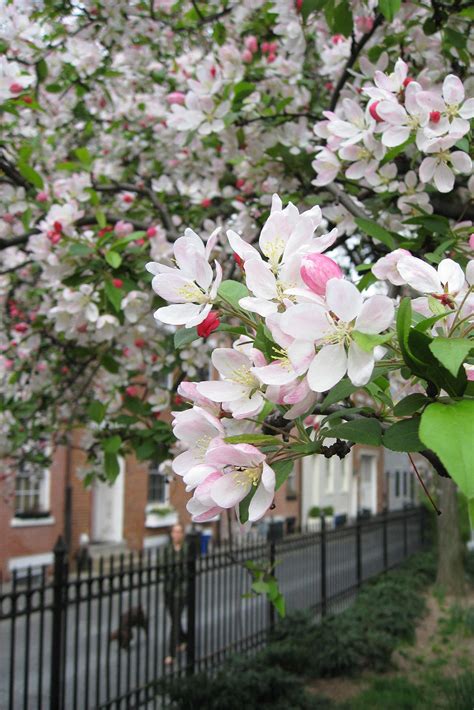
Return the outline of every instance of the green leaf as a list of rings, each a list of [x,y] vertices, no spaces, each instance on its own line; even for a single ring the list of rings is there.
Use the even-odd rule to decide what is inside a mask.
[[[306,22],[310,14],[313,12],[321,10],[324,6],[328,0],[303,0],[301,11],[303,22]]]
[[[234,90],[234,103],[238,102],[242,102],[243,100],[254,92],[256,87],[254,83],[249,82],[245,81],[241,81],[235,85]]]
[[[382,441],[381,427],[380,422],[373,418],[363,418],[343,423],[331,428],[326,434],[327,437],[339,438],[361,444],[379,446]]]
[[[378,7],[380,11],[389,22],[392,22],[394,19],[401,6],[401,0],[379,0]]]
[[[116,312],[120,312],[121,308],[122,293],[120,289],[115,287],[110,281],[105,281],[104,288],[107,298],[113,307]]]
[[[393,451],[410,452],[422,451],[425,447],[420,440],[418,433],[420,421],[420,416],[415,418],[403,420],[392,425],[384,432],[382,444],[387,448]]]
[[[111,250],[105,253],[105,259],[110,266],[114,269],[119,268],[122,262],[122,257],[115,251]]]
[[[47,78],[48,74],[48,68],[45,60],[42,58],[37,62],[36,67],[36,72],[39,83],[43,81]]]
[[[41,189],[44,187],[44,183],[42,177],[28,164],[20,160],[17,165],[18,170],[23,177],[34,186],[39,189]]]
[[[174,335],[174,346],[176,349],[180,349],[188,345],[194,341],[199,338],[196,326],[191,328],[183,328],[176,331]]]
[[[227,34],[226,28],[224,24],[220,22],[216,22],[213,27],[213,33],[212,31],[214,41],[221,47],[225,42]]]
[[[76,156],[84,167],[88,169],[91,167],[93,160],[91,155],[89,151],[86,147],[80,147],[76,149],[75,148],[74,152]]]
[[[116,454],[112,453],[105,453],[104,459],[105,471],[106,475],[108,479],[112,484],[116,479],[120,472],[120,467],[118,458]]]
[[[239,504],[239,519],[242,524],[247,523],[249,516],[249,506],[252,499],[255,494],[257,487],[256,486],[252,486],[250,491],[247,495]]]
[[[281,446],[282,442],[278,437],[264,434],[244,434],[226,437],[224,438],[225,442],[231,444],[251,444],[255,446],[261,446],[276,445]]]
[[[272,463],[271,467],[274,470],[276,479],[275,490],[279,489],[287,479],[293,469],[294,463],[291,461],[288,460],[284,461],[279,461]]]
[[[352,12],[348,0],[344,0],[334,7],[333,26],[335,30],[347,37],[351,35],[354,25]]]
[[[109,372],[113,374],[117,374],[119,372],[120,366],[119,364],[110,354],[106,353],[101,360],[101,365]]]
[[[94,399],[89,405],[87,411],[89,417],[94,421],[100,424],[103,420],[105,416],[106,412],[106,408],[104,404]]]
[[[424,395],[420,393],[413,393],[404,398],[395,405],[393,412],[395,416],[408,416],[416,412],[424,406],[429,403],[430,400]]]
[[[224,280],[221,284],[218,290],[218,295],[223,299],[232,305],[235,309],[241,310],[239,304],[239,300],[245,297],[249,296],[249,292],[245,285],[240,282],[232,280]]]
[[[467,339],[459,338],[453,338],[437,337],[430,343],[429,348],[439,362],[456,378],[461,366],[473,348],[474,344]]]
[[[470,498],[472,499],[468,499],[468,510],[470,522],[471,529],[474,530],[474,497]]]
[[[101,229],[104,229],[106,225],[106,218],[104,212],[98,209],[95,215],[97,223]]]
[[[392,339],[394,333],[382,334],[384,335],[374,334],[369,334],[361,332],[354,330],[352,332],[352,336],[356,343],[360,348],[366,352],[372,352],[375,347],[387,342]]]
[[[93,253],[93,249],[89,246],[85,244],[79,243],[75,243],[70,246],[68,252],[72,256],[88,256]]]
[[[427,448],[434,451],[460,489],[469,500],[474,499],[474,459],[473,452],[474,430],[474,400],[465,399],[450,404],[434,403],[428,406],[421,418],[419,433],[420,438]]]
[[[342,401],[361,388],[354,386],[348,378],[343,378],[330,390],[321,405],[321,411],[323,411],[332,404]]]
[[[108,453],[115,454],[119,451],[122,444],[122,441],[119,435],[115,435],[110,437],[102,442],[102,447],[104,452]]]
[[[356,217],[355,221],[358,226],[363,232],[385,244],[390,250],[396,249],[397,245],[394,238],[391,233],[373,221],[365,218]]]

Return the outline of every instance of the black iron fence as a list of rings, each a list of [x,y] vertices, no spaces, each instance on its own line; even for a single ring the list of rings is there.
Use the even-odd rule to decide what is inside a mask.
[[[266,563],[276,561],[276,575],[289,612],[308,608],[321,615],[347,607],[364,581],[396,565],[425,544],[424,515],[420,508],[375,517],[333,530],[327,529],[322,519],[320,531],[300,533],[278,540],[224,544],[202,556],[196,535],[190,535],[184,555],[152,550],[99,561],[97,569],[89,562],[80,569],[70,570],[65,549],[60,541],[55,548],[53,571],[42,568],[38,576],[31,568],[24,577],[15,576],[0,592],[0,708],[7,710],[81,710],[115,708],[166,708],[166,682],[182,675],[215,668],[230,652],[247,652],[264,645],[276,615],[264,596],[251,596],[252,578],[244,562]]]

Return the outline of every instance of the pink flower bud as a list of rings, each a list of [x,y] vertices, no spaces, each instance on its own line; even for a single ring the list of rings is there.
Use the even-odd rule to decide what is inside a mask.
[[[45,202],[49,200],[48,195],[46,192],[42,191],[37,194],[36,199],[39,202]]]
[[[329,280],[333,278],[343,278],[343,274],[340,268],[336,262],[330,258],[322,254],[308,254],[303,257],[300,272],[301,277],[310,290],[319,295],[324,296],[326,289],[326,285]]]
[[[251,52],[252,53],[254,53],[258,51],[258,41],[256,36],[250,35],[245,38],[244,42],[245,48]]]
[[[185,94],[181,92],[177,91],[173,92],[172,92],[166,96],[166,100],[170,105],[175,104],[184,105],[185,101]]]
[[[132,233],[134,229],[133,224],[127,222],[123,220],[119,220],[115,225],[114,230],[115,234],[120,237],[124,237]]]
[[[371,31],[373,27],[374,21],[373,17],[360,16],[355,18],[355,23],[357,30],[365,34]]]
[[[115,288],[122,288],[124,283],[122,279],[118,278],[114,278],[113,280],[112,278],[112,283]]]
[[[441,114],[439,111],[433,110],[435,111],[431,111],[429,116],[430,122],[437,124],[440,120],[441,118]]]
[[[14,94],[18,94],[24,91],[24,87],[19,83],[15,82],[11,84],[9,88],[10,92]]]
[[[268,54],[267,61],[268,63],[272,63],[274,62],[276,58],[276,54],[273,52],[272,52]]]
[[[341,34],[336,34],[332,36],[331,39],[332,44],[336,45],[344,41],[344,36]]]
[[[129,397],[134,398],[132,397],[137,397],[139,393],[139,390],[137,386],[128,386],[125,391],[126,395]]]
[[[157,231],[156,227],[152,226],[147,229],[146,234],[148,238],[152,238],[156,236],[157,235]]]
[[[25,333],[28,329],[28,324],[23,322],[21,323],[19,323],[14,326],[14,330],[19,333]]]
[[[201,202],[201,206],[204,208],[209,208],[212,204],[212,200],[209,198],[204,198]]]
[[[270,43],[266,42],[263,42],[261,46],[261,49],[262,53],[268,53],[270,50]]]
[[[13,214],[9,213],[4,213],[2,218],[4,219],[2,220],[8,224],[12,224],[15,220],[15,216]]]
[[[242,53],[241,57],[243,62],[246,63],[251,63],[253,60],[253,54],[250,50],[246,49],[242,52]]]
[[[474,233],[470,235],[469,240],[469,245],[471,249],[474,249]]]

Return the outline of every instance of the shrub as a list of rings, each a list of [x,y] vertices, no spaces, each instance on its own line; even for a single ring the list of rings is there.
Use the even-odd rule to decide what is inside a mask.
[[[474,692],[474,672],[470,671],[461,675],[454,679],[447,681],[444,685],[444,692],[447,703],[446,707],[455,710],[472,710],[473,706]]]
[[[214,677],[203,674],[177,680],[169,686],[169,697],[172,703],[172,707],[178,710],[223,710],[243,710],[258,710],[265,708],[276,710],[326,710],[329,706],[328,701],[310,697],[305,691],[300,681],[293,675],[282,672],[280,668],[268,665],[263,655],[259,654],[253,657],[235,657],[226,662],[222,668]]]
[[[374,680],[370,687],[348,703],[341,706],[341,710],[366,710],[383,708],[383,710],[427,710],[431,706],[425,700],[420,692],[420,688],[410,682],[404,678],[380,678]]]

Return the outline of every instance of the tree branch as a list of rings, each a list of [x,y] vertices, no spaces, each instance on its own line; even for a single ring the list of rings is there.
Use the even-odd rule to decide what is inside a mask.
[[[369,217],[365,210],[357,205],[350,196],[346,193],[335,183],[331,183],[324,186],[324,189],[331,193],[353,216],[361,218],[368,219]]]
[[[355,63],[360,53],[364,47],[371,38],[375,32],[382,23],[384,18],[382,14],[378,14],[375,19],[372,29],[363,35],[359,42],[352,42],[351,52],[344,68],[341,76],[335,88],[331,98],[329,110],[334,111],[338,101],[341,92],[350,74],[350,70]]]

